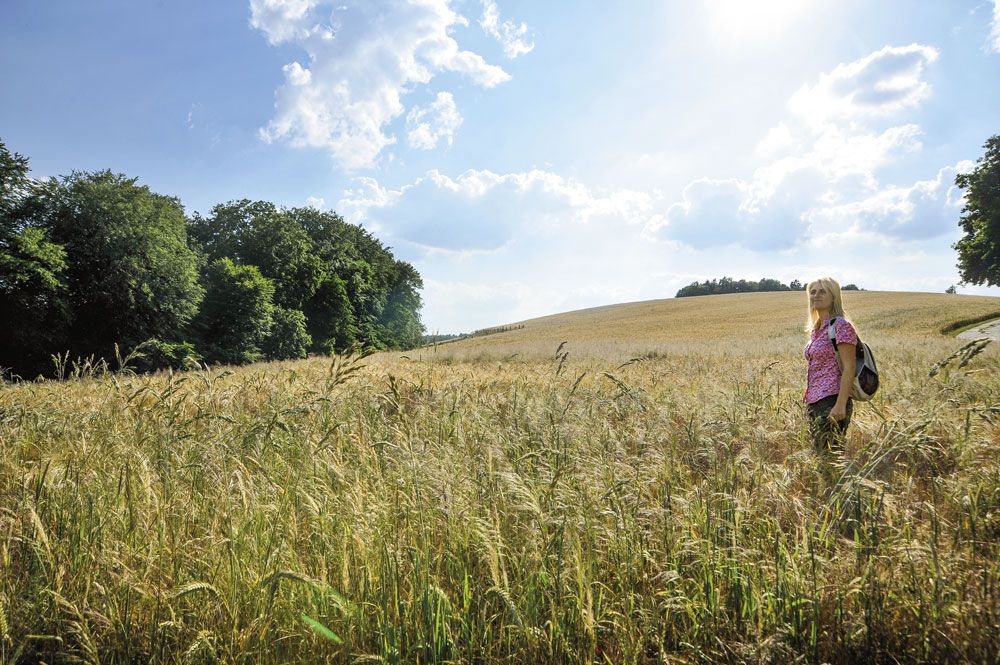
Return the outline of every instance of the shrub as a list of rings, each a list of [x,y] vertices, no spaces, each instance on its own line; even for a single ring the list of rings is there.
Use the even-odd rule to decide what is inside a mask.
[[[147,373],[163,369],[186,370],[199,369],[202,358],[192,343],[186,342],[172,343],[153,338],[144,342],[135,348],[130,355],[129,364],[133,370],[142,373]]]

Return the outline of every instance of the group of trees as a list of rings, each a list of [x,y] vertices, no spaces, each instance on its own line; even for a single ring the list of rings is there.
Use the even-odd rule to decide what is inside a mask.
[[[421,278],[411,264],[397,260],[373,235],[333,213],[307,208],[282,209],[269,202],[236,201],[215,206],[207,216],[187,217],[178,199],[152,192],[133,178],[109,172],[75,172],[67,177],[37,181],[28,177],[28,159],[12,153],[0,142],[0,333],[0,366],[24,377],[52,370],[52,355],[68,353],[70,358],[114,358],[116,343],[123,354],[139,347],[145,368],[185,365],[196,359],[211,363],[242,363],[342,351],[358,345],[373,348],[404,348],[418,344],[424,330],[419,317]]]
[[[765,278],[757,281],[741,279],[737,280],[727,277],[723,277],[719,280],[714,279],[701,282],[694,282],[682,288],[677,292],[675,297],[682,297],[738,293],[789,291],[799,291],[804,289],[805,285],[798,280],[793,280],[787,285],[775,279]],[[857,286],[852,283],[842,287],[843,290],[860,290]]]

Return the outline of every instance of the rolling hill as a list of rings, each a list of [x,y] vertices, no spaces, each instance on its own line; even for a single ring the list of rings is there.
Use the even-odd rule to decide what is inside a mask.
[[[699,346],[728,340],[737,341],[747,339],[751,330],[755,339],[773,342],[800,340],[806,314],[805,295],[797,291],[716,295],[626,303],[567,312],[513,323],[516,329],[489,335],[459,340],[438,346],[436,351],[462,357],[486,354],[493,356],[550,354],[563,340],[578,353],[590,355],[616,355],[620,352],[666,351],[690,345]],[[963,321],[983,320],[1000,316],[1000,298],[929,293],[861,291],[844,293],[846,311],[864,335],[877,340],[880,336],[940,338],[949,327]]]

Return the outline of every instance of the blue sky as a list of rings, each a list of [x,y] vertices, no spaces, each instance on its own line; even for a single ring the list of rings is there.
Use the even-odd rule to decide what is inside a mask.
[[[241,197],[333,210],[370,229],[425,278],[423,318],[430,331],[458,332],[582,307],[671,296],[686,283],[714,277],[804,279],[825,274],[872,289],[941,291],[958,281],[954,249],[963,194],[952,186],[955,174],[972,168],[986,139],[1000,130],[1000,1],[737,0],[633,1],[614,9],[602,2],[545,3],[508,0],[301,0],[89,2],[7,0],[0,5],[0,139],[29,158],[36,177],[107,168],[137,177],[155,191],[179,197],[190,214]],[[1000,290],[960,286],[960,292],[1000,295]]]

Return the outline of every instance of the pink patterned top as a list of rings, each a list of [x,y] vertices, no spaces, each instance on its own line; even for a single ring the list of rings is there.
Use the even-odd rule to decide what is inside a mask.
[[[804,402],[811,404],[825,397],[839,394],[840,386],[840,372],[833,345],[828,336],[829,319],[825,319],[820,327],[814,330],[810,341],[804,349],[804,356],[808,362],[807,387],[804,396]],[[836,338],[838,344],[846,344],[857,345],[859,340],[854,327],[842,318],[838,318],[836,325]]]

